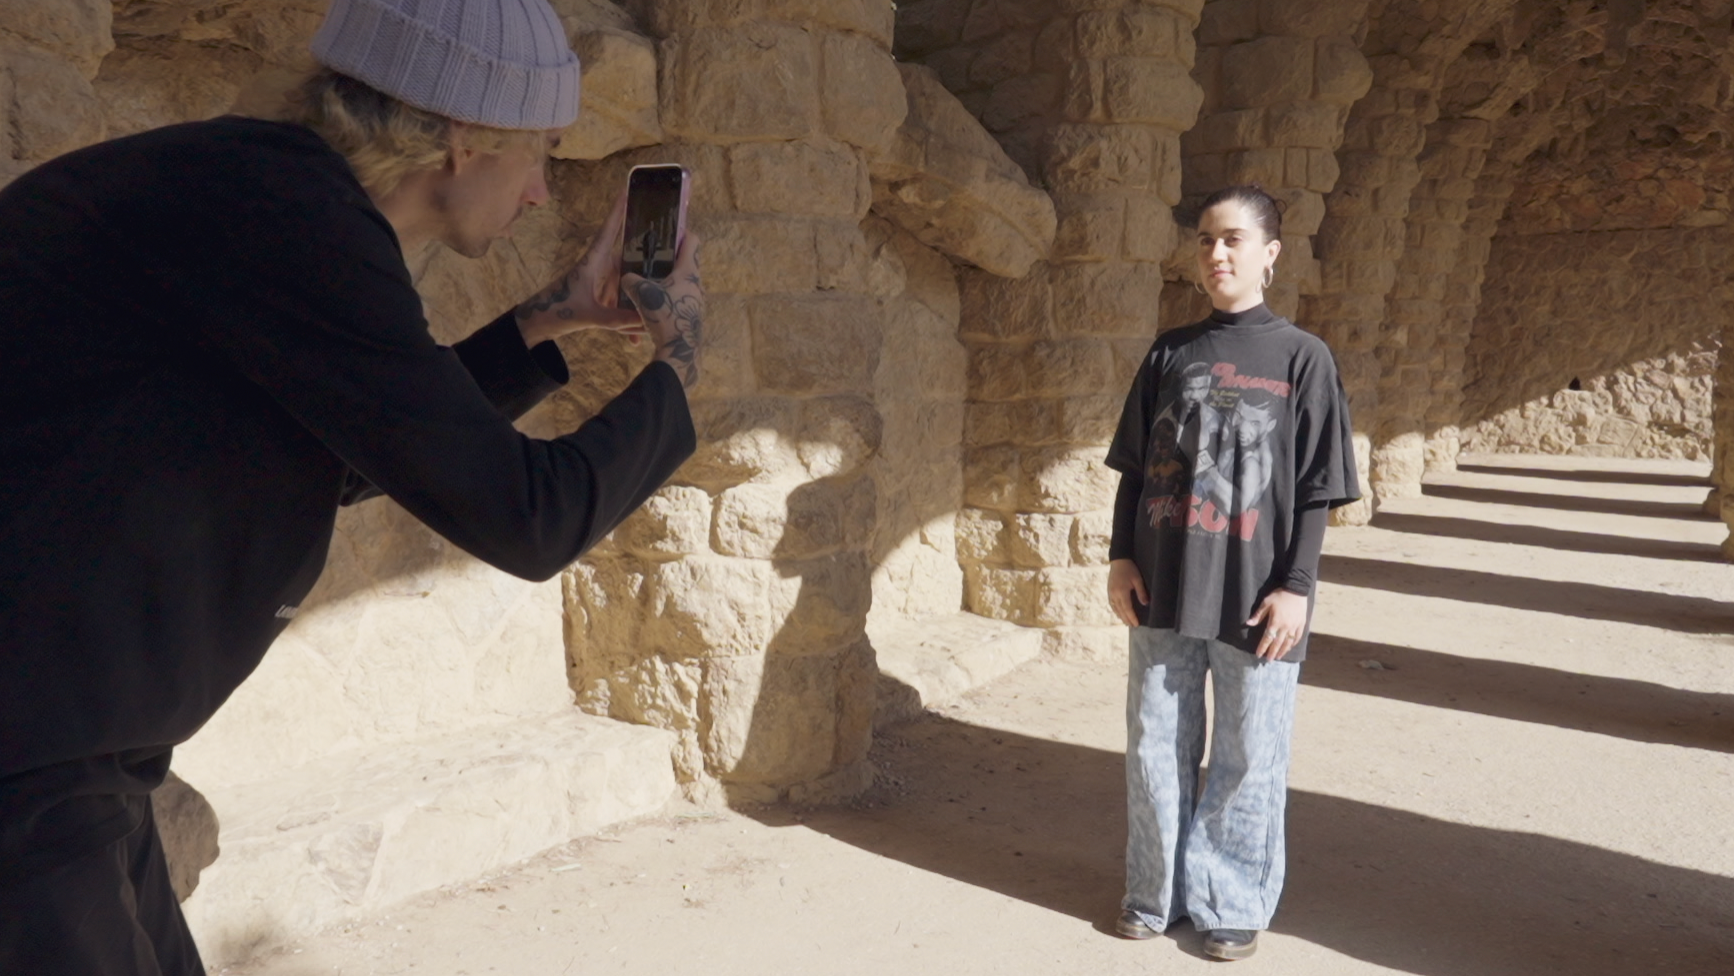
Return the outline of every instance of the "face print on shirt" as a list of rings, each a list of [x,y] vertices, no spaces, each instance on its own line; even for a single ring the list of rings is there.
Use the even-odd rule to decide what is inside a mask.
[[[1288,389],[1286,382],[1241,376],[1232,363],[1192,363],[1170,380],[1166,406],[1152,427],[1147,469],[1150,520],[1213,534],[1232,531],[1248,537],[1259,521],[1258,506],[1267,494],[1273,473],[1273,453],[1269,440],[1278,426]]]

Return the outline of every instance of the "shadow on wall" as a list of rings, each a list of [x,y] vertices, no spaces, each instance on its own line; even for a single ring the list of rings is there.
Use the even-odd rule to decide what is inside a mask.
[[[1649,682],[1589,675],[1539,666],[1461,656],[1317,633],[1301,680],[1306,685],[1652,743],[1734,753],[1734,695],[1688,691]],[[1375,659],[1385,667],[1377,671],[1359,667],[1359,661]]]
[[[1578,976],[1722,976],[1734,951],[1734,932],[1727,925],[1727,906],[1734,903],[1734,879],[1536,834],[1477,827],[1312,792],[1290,791],[1289,880],[1273,930],[1395,971],[1429,976],[1528,976],[1564,972]],[[1122,754],[929,717],[902,729],[875,754],[897,789],[916,799],[888,799],[884,807],[808,810],[799,824],[870,852],[1066,915],[1101,929],[1115,915],[1123,889],[1124,797]],[[767,810],[755,815],[774,826],[796,826],[793,811]],[[1185,926],[1177,938],[1184,950],[1196,955],[1200,937]]]
[[[1534,579],[1473,570],[1444,568],[1328,554],[1321,559],[1320,578],[1338,585],[1377,589],[1404,594],[1653,627],[1691,634],[1724,634],[1734,631],[1734,605],[1706,598],[1655,593],[1585,583]]]
[[[1489,543],[1549,548],[1564,551],[1683,561],[1724,562],[1719,547],[1708,544],[1547,528],[1527,525],[1503,524],[1476,519],[1406,514],[1379,511],[1372,522],[1373,527],[1392,531],[1445,538],[1456,538]]]

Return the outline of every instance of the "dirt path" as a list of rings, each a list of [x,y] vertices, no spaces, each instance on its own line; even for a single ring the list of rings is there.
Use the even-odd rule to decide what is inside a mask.
[[[1693,514],[1704,493],[1699,465],[1505,457],[1485,460],[1429,488],[1429,497],[1390,505],[1373,528],[1330,534],[1314,649],[1303,673],[1290,806],[1290,876],[1282,908],[1258,955],[1236,971],[1301,976],[1400,972],[1436,976],[1727,976],[1734,973],[1734,639],[1734,568],[1716,558],[1722,526]],[[883,784],[858,809],[681,814],[573,844],[483,883],[423,898],[392,913],[230,972],[250,976],[341,974],[914,974],[1139,974],[1204,972],[1196,933],[1133,944],[1104,933],[1121,891],[1124,666],[1118,661],[1093,666],[1039,662],[879,741]]]

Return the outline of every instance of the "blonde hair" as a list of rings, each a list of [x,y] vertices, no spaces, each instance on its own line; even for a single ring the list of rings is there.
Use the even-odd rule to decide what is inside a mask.
[[[289,94],[283,120],[309,127],[346,158],[358,181],[374,197],[386,196],[411,174],[444,166],[458,138],[468,148],[484,153],[498,153],[546,139],[541,131],[509,130],[458,122],[409,105],[355,79],[326,68],[317,69]]]

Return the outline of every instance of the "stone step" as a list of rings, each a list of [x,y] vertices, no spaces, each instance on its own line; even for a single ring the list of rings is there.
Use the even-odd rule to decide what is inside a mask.
[[[1043,631],[963,612],[952,615],[914,620],[901,620],[885,626],[869,626],[869,636],[875,648],[880,673],[874,723],[876,730],[912,719],[927,709],[951,702],[971,690],[1004,675],[1042,654]]]
[[[619,723],[574,712],[531,723],[477,729],[322,760],[271,781],[206,791],[221,823],[221,855],[200,877],[197,889],[183,907],[208,965],[223,965],[437,887],[465,881],[621,821],[657,813],[678,795],[671,757],[676,737],[667,731]]]

